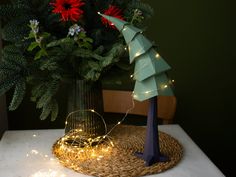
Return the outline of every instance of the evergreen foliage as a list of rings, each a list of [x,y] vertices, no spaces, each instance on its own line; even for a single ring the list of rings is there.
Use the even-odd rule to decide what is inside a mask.
[[[123,61],[120,63],[126,53],[125,49],[125,44],[122,37],[117,30],[103,24],[97,12],[103,12],[112,5],[120,8],[123,12],[123,18],[138,26],[143,25],[143,20],[150,17],[153,13],[152,7],[138,0],[106,0],[84,1],[84,5],[80,8],[84,11],[82,19],[75,23],[70,21],[64,22],[60,21],[59,14],[52,13],[53,7],[49,4],[56,1],[46,0],[13,0],[8,3],[0,5],[0,17],[3,22],[2,34],[1,35],[5,43],[1,56],[0,67],[0,96],[12,88],[14,89],[12,100],[9,106],[9,110],[15,110],[19,106],[23,99],[28,85],[32,88],[31,93],[31,100],[35,102],[37,108],[43,110],[39,118],[43,120],[50,116],[52,121],[56,119],[59,110],[56,98],[56,94],[63,80],[74,77],[94,81],[101,79],[113,65],[123,66],[119,68],[126,68]],[[80,28],[81,31],[77,34],[69,35],[68,30],[72,28]],[[138,10],[143,13],[134,13]]]

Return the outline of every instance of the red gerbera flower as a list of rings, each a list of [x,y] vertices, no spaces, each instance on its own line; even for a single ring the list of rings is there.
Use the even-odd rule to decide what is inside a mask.
[[[118,8],[118,7],[111,5],[110,5],[108,9],[103,12],[103,14],[114,17],[118,18],[122,20],[124,20],[123,16],[122,18],[122,13],[121,9]],[[108,25],[115,29],[115,27],[113,23],[103,17],[101,19],[103,24],[106,25]]]
[[[54,10],[51,12],[61,14],[61,20],[63,21],[67,21],[69,20],[74,21],[78,21],[78,20],[83,13],[84,12],[80,9],[79,9],[84,3],[79,0],[57,0],[53,3],[50,4],[53,6],[54,6]]]

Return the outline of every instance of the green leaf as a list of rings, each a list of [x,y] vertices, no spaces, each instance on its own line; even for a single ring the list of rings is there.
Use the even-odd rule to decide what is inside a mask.
[[[28,48],[28,49],[26,50],[31,51],[40,45],[39,44],[38,42],[32,42]]]
[[[43,38],[47,38],[52,34],[46,32],[42,33],[41,37],[42,36]]]
[[[104,50],[104,46],[102,45],[100,46],[95,50],[94,51],[95,54],[101,55],[102,54]]]
[[[40,50],[36,53],[36,54],[34,58],[35,60],[39,59],[43,56],[47,56],[47,54],[46,50],[42,49]]]
[[[20,41],[24,40],[25,36],[27,36],[28,35],[30,30],[27,26],[29,19],[30,21],[31,16],[20,16],[22,17],[14,18],[14,19],[9,21],[4,27],[3,25],[2,34],[2,38],[7,41],[15,42],[16,43]]]
[[[29,34],[27,38],[26,36],[25,39],[30,39],[35,38],[35,35],[31,30]]]
[[[88,37],[87,37],[83,40],[86,42],[93,43],[93,39]]]
[[[88,65],[93,69],[95,70],[99,70],[100,66],[99,63],[98,63],[94,61],[88,61]]]
[[[46,45],[47,48],[53,47],[63,44],[70,43],[74,43],[74,40],[70,38],[66,37],[68,38],[65,38],[51,42]]]

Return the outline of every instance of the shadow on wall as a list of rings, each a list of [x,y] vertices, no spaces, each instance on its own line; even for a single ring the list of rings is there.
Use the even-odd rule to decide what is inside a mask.
[[[5,130],[7,130],[8,126],[7,117],[6,110],[6,106],[5,102],[6,103],[5,99],[5,95],[3,96],[1,96],[0,99],[0,140]]]

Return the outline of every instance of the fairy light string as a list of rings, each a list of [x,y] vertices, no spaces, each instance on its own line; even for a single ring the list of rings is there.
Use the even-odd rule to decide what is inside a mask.
[[[125,114],[120,121],[118,121],[113,127],[108,130],[106,123],[102,115],[97,112],[93,109],[82,110],[85,111],[89,111],[98,115],[102,120],[104,124],[105,130],[105,134],[101,136],[92,137],[88,137],[84,131],[84,130],[80,128],[71,130],[67,133],[54,144],[53,148],[53,152],[59,160],[60,163],[65,166],[73,169],[79,171],[78,163],[82,164],[83,167],[88,168],[89,164],[95,161],[99,162],[103,159],[109,159],[112,154],[116,152],[116,148],[113,148],[116,146],[115,141],[110,135],[115,128],[123,123],[129,114],[135,107],[135,103],[134,101],[135,97],[134,93],[131,93],[132,106],[128,108]],[[161,85],[160,89],[165,89],[173,84],[174,80],[169,80],[169,83]],[[65,129],[67,128],[69,119],[69,115],[79,111],[76,111],[69,114],[66,119],[65,124]],[[153,94],[151,93],[157,90],[151,90],[149,91],[143,92],[140,94]]]
[[[101,119],[104,125],[105,129],[105,133],[104,135],[93,137],[95,138],[89,137],[87,139],[87,136],[83,129],[79,128],[75,129],[72,129],[67,133],[63,136],[59,142],[61,145],[72,146],[76,148],[89,148],[94,146],[92,145],[96,142],[97,146],[105,142],[103,141],[108,141],[108,144],[114,144],[110,142],[112,142],[112,138],[109,135],[116,127],[123,123],[129,114],[134,108],[135,106],[134,98],[138,96],[136,95],[132,92],[131,95],[132,104],[130,108],[128,108],[124,116],[108,131],[107,125],[102,115],[97,112],[93,109],[79,110],[72,112],[67,116],[65,123],[65,129],[68,129],[68,123],[70,116],[78,112],[85,111],[89,111],[98,115]],[[147,95],[148,94],[152,94],[152,92],[155,92],[159,90],[160,89],[164,89],[174,82],[174,80],[170,80],[170,82],[166,84],[161,85],[159,89],[151,90],[139,93],[139,94],[143,94]],[[72,142],[68,143],[68,141],[69,140]]]

